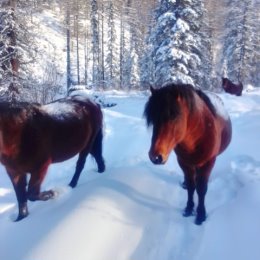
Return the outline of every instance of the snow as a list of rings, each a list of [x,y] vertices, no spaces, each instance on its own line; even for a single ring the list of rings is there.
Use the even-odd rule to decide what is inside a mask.
[[[260,122],[260,90],[256,89],[254,91],[244,92],[242,98],[224,93],[219,94],[230,114],[233,126],[233,138],[230,146],[218,159],[210,179],[206,202],[208,217],[201,227],[194,224],[194,217],[184,218],[181,214],[186,202],[186,191],[179,186],[184,178],[173,153],[165,166],[156,166],[151,163],[147,155],[151,139],[151,129],[147,129],[142,115],[145,103],[149,97],[144,94],[133,93],[123,94],[115,92],[107,93],[106,101],[117,103],[116,107],[103,109],[105,119],[104,152],[107,169],[103,174],[98,174],[93,160],[89,158],[79,180],[78,186],[72,190],[67,186],[75,168],[76,158],[51,166],[42,188],[47,189],[54,188],[58,195],[55,199],[44,202],[29,202],[30,216],[19,222],[13,222],[17,214],[16,198],[10,181],[2,165],[0,169],[0,260],[49,260],[58,259],[69,260],[74,259],[81,260],[145,260],[231,260],[255,260],[260,259],[259,237],[260,231],[260,140],[259,136]]]
[[[159,23],[160,27],[165,27],[167,23],[168,23],[172,20],[176,20],[176,16],[170,11],[166,12],[164,14],[160,16],[158,20],[158,25]]]
[[[184,33],[190,30],[190,25],[189,27],[188,23],[183,20],[179,18],[176,23],[172,30],[174,32],[179,31],[183,33]]]
[[[60,102],[55,102],[53,103],[52,103],[42,106],[42,110],[47,113],[51,116],[55,118],[63,120],[64,119],[67,117],[71,116],[76,115],[76,112],[74,107],[73,104],[71,104]]]

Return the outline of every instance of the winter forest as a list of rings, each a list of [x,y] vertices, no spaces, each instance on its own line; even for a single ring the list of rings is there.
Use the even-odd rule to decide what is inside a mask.
[[[123,90],[144,90],[150,85],[159,87],[168,82],[176,82],[189,83],[199,88],[218,91],[221,87],[220,81],[222,76],[228,77],[234,82],[241,82],[245,85],[252,85],[256,87],[260,85],[260,2],[256,0],[224,0],[218,1],[210,0],[206,1],[176,0],[147,1],[127,0],[107,1],[101,0],[54,0],[1,0],[0,19],[0,74],[1,96],[9,99],[32,100],[42,103],[46,103],[60,96],[64,96],[69,89],[79,85],[89,88],[104,90],[118,89]],[[51,28],[52,32],[47,31]]]

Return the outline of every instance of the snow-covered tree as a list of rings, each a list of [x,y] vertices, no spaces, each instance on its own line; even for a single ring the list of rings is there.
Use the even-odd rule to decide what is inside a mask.
[[[97,0],[91,0],[91,17],[92,37],[92,54],[93,58],[92,59],[93,65],[92,78],[93,84],[97,84],[99,80],[100,73],[99,62],[100,47],[99,32],[99,28],[98,9],[98,4]]]
[[[50,101],[57,93],[57,75],[53,75],[54,72],[57,72],[57,68],[50,62],[46,61],[47,66],[42,68],[44,76],[42,80],[39,78],[39,74],[37,74],[35,68],[39,63],[40,55],[37,56],[37,47],[36,40],[39,34],[35,32],[37,27],[37,23],[34,23],[32,14],[36,11],[32,7],[39,8],[38,4],[31,6],[32,1],[18,0],[20,1],[11,0],[1,1],[0,18],[0,67],[0,85],[1,83],[0,95],[7,100],[25,100],[42,101],[40,100]],[[42,86],[46,86],[46,90],[49,94],[44,97],[53,96],[49,100],[40,98],[43,92],[41,88]]]
[[[259,15],[254,15],[259,13],[259,8],[257,12],[257,1],[247,0],[242,1],[236,0],[231,0],[227,2],[228,13],[226,23],[226,33],[224,36],[223,57],[222,62],[222,73],[233,81],[236,82],[240,81],[244,83],[248,83],[256,85],[260,84],[259,78],[260,44],[260,36],[259,32],[260,26],[259,27],[260,21]]]
[[[1,83],[0,95],[7,99],[12,100],[17,99],[19,95],[18,78],[19,63],[17,49],[17,29],[18,31],[17,24],[15,18],[16,1],[4,1],[1,3],[0,16],[0,85]]]
[[[128,38],[129,38],[127,52],[127,56],[125,56],[125,65],[126,65],[125,69],[126,71],[125,80],[124,84],[127,89],[129,89],[138,85],[139,81],[139,43],[140,39],[139,34],[139,28],[136,10],[128,6],[129,10],[127,12],[127,18],[126,16],[128,27],[127,25],[129,35]]]
[[[71,20],[70,15],[70,8],[68,0],[66,3],[66,22],[66,51],[67,73],[66,77],[67,85],[67,92],[69,91],[71,84],[71,46],[70,42],[71,40],[70,23]]]
[[[205,33],[202,33],[202,26],[204,7],[203,2],[200,0],[195,1],[185,0],[161,0],[155,14],[155,19],[156,23],[152,31],[148,41],[150,48],[148,53],[155,69],[154,73],[154,85],[161,86],[169,82],[175,82],[189,83],[199,87],[205,80],[206,75],[208,75],[208,71],[204,71],[207,67],[203,66],[206,60],[210,64],[209,52],[208,50],[210,43],[205,44]],[[210,86],[203,85],[202,87],[206,88]]]
[[[108,38],[107,43],[107,47],[108,51],[105,62],[105,66],[107,73],[106,79],[108,87],[112,87],[118,85],[116,83],[118,80],[119,71],[117,67],[118,61],[118,47],[116,42],[117,38],[116,32],[115,21],[115,7],[113,3],[113,1],[109,1],[107,11],[108,15],[107,20],[107,29],[108,27],[107,36]]]

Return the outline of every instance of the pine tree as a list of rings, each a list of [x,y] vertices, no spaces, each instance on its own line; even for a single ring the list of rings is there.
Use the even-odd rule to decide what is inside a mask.
[[[71,39],[70,26],[70,9],[69,4],[67,1],[66,10],[66,45],[67,43],[66,47],[67,63],[67,76],[66,74],[67,82],[67,94],[69,90],[71,85],[71,52],[70,43]]]
[[[131,8],[129,11],[129,16],[128,20],[129,26],[130,40],[129,44],[130,46],[130,50],[128,60],[129,58],[129,64],[128,71],[131,72],[127,75],[129,75],[127,86],[130,88],[135,88],[139,86],[140,84],[140,76],[141,58],[143,54],[144,48],[145,50],[144,43],[144,39],[142,33],[142,22],[139,18],[138,6],[140,9],[141,7],[141,3],[139,2],[136,8]]]
[[[260,21],[259,16],[255,16],[256,10],[256,2],[249,0],[242,1],[236,0],[228,1],[227,6],[229,11],[227,16],[226,27],[226,33],[224,37],[223,57],[222,62],[222,71],[224,76],[226,76],[235,82],[250,83],[256,85],[260,84],[259,77],[259,69],[260,51],[260,46],[259,25]]]
[[[15,18],[16,5],[16,1],[4,1],[1,3],[0,20],[0,71],[1,95],[2,96],[7,99],[12,100],[18,99],[19,95],[18,77],[19,63],[18,55],[17,50],[17,24]]]
[[[204,8],[202,1],[176,0],[161,0],[158,8],[156,11],[155,21],[156,21],[155,27],[152,31],[148,42],[151,45],[150,56],[154,65],[155,69],[154,73],[155,85],[161,86],[169,82],[179,82],[192,84],[196,86],[200,85],[207,72],[203,70],[204,68],[202,64],[205,60],[210,61],[208,57],[204,56],[205,52],[204,48],[210,45],[205,46],[201,31]]]
[[[118,62],[118,58],[117,60],[118,54],[118,48],[116,42],[117,41],[115,23],[115,7],[113,3],[113,1],[109,1],[107,10],[108,16],[107,20],[108,30],[107,37],[108,35],[107,47],[108,51],[105,62],[106,63],[105,67],[106,67],[107,74],[106,79],[108,86],[113,87],[114,85],[114,87],[118,85],[117,81],[118,81],[119,70],[118,70],[116,65]]]
[[[93,57],[92,60],[93,64],[92,75],[92,81],[94,85],[97,84],[98,84],[100,77],[99,79],[100,74],[99,61],[100,41],[99,40],[99,28],[98,9],[98,4],[96,0],[91,0],[91,17],[92,37],[92,53]]]

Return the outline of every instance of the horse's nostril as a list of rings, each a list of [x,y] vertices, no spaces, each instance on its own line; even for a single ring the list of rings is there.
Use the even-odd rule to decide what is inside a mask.
[[[163,161],[162,155],[159,155],[155,157],[154,163],[157,164],[161,164]]]
[[[158,154],[158,155],[151,152],[149,152],[149,157],[151,161],[155,164],[163,164],[163,156],[160,154]]]

